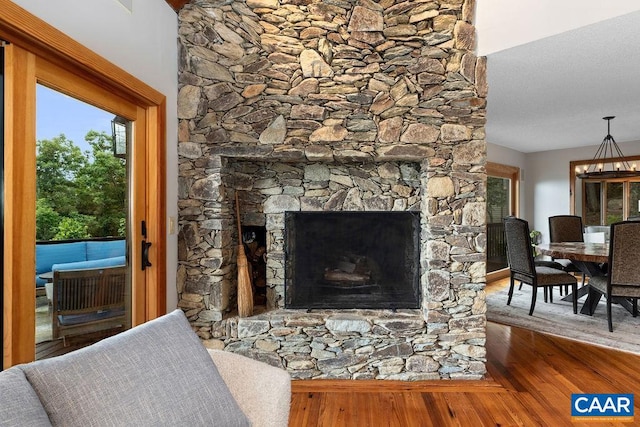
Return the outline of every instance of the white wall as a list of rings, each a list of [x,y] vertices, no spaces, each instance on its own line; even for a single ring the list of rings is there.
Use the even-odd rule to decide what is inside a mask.
[[[177,48],[178,26],[177,13],[163,0],[123,0],[123,3],[131,5],[131,11],[126,8],[117,0],[56,0],[55,2],[38,0],[14,0],[15,3],[157,90],[166,97],[167,151],[166,177],[167,183],[167,216],[177,217],[177,133],[178,53]],[[176,277],[177,265],[177,236],[167,234],[167,311],[173,310],[177,305]]]

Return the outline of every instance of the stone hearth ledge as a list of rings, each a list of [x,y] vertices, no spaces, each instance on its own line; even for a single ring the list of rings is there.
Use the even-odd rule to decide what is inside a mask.
[[[294,379],[378,379],[412,381],[444,379],[460,379],[473,380],[482,379],[486,372],[484,364],[476,360],[486,358],[485,343],[485,315],[479,313],[470,317],[452,318],[445,322],[419,310],[301,310],[279,309],[244,318],[231,316],[215,323],[211,332],[214,337],[229,337],[225,339],[212,338],[203,341],[208,348],[230,351],[280,367],[285,366]]]

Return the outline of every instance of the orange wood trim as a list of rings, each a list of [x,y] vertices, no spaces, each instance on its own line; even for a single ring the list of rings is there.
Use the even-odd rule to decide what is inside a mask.
[[[489,175],[507,178],[511,178],[515,175],[519,175],[520,168],[516,167],[492,162],[487,162],[486,167],[487,175]]]
[[[63,68],[43,59],[37,58],[37,75],[38,83],[82,101],[131,120],[135,120],[137,113],[137,108],[134,103],[124,100],[118,96],[114,96],[114,93],[99,86],[87,80],[80,79]]]
[[[36,151],[35,107],[36,97],[36,59],[34,55],[16,46],[10,45],[5,47],[5,146],[4,162],[5,168],[4,267],[3,279],[4,285],[4,308],[3,366],[8,367],[33,360],[35,353],[35,343],[33,339],[27,340],[23,337],[33,337],[35,329],[35,317],[25,318],[21,313],[35,310],[35,236],[36,232],[35,215],[29,216],[21,213],[35,211],[36,179],[35,173]]]
[[[487,284],[488,282],[497,280],[502,279],[506,277],[510,277],[510,272],[509,268],[505,268],[503,269],[494,271],[486,274],[486,280]]]
[[[164,101],[160,106],[147,109],[148,117],[147,125],[148,140],[152,142],[146,145],[147,152],[145,157],[147,161],[146,166],[147,191],[146,198],[147,203],[145,215],[148,223],[148,240],[152,243],[151,252],[154,260],[153,264],[154,274],[147,276],[147,319],[152,319],[166,313],[167,290],[166,285],[167,270],[166,265],[166,234],[167,230],[166,221],[165,197],[166,193],[166,175],[163,170],[166,163],[166,144],[165,139],[166,107]],[[157,280],[161,277],[165,280]]]
[[[190,2],[188,1],[190,0],[166,0],[166,3],[170,5],[176,12],[179,12],[183,6]]]

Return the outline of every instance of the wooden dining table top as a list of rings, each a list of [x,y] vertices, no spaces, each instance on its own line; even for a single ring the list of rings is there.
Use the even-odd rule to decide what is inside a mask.
[[[536,245],[537,250],[541,253],[557,259],[567,259],[579,261],[600,263],[604,263],[608,262],[609,250],[609,243],[561,242],[558,243],[548,243]]]

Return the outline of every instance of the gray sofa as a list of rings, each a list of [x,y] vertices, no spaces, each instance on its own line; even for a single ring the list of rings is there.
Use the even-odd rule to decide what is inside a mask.
[[[171,313],[77,351],[61,356],[15,366],[0,373],[0,426],[48,426],[53,425],[76,426],[173,426],[177,425],[194,426],[288,426],[291,388],[290,376],[286,371],[236,354],[206,349],[191,328],[183,312],[177,310]]]

